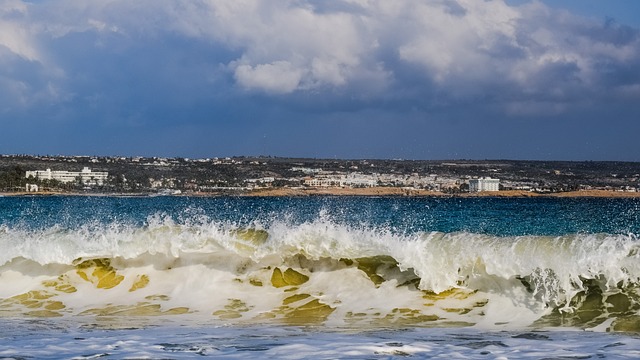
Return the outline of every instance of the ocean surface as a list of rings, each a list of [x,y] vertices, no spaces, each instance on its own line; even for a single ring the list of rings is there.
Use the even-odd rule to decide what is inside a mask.
[[[0,197],[0,359],[179,358],[332,359],[443,358],[478,359],[639,359],[640,355],[640,199],[332,197],[268,198],[236,197],[197,198],[181,197],[135,197],[32,196],[26,197]]]

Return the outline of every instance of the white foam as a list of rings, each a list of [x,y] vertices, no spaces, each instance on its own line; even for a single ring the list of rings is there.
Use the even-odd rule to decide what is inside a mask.
[[[71,325],[54,323],[37,325],[7,323],[1,320],[2,326],[14,335],[0,338],[0,357],[32,357],[42,359],[67,358],[95,358],[104,357],[127,358],[199,358],[206,356],[221,358],[261,359],[268,358],[291,359],[326,358],[336,359],[403,358],[409,356],[421,358],[498,359],[529,358],[635,358],[640,357],[640,339],[619,334],[572,332],[521,333],[499,332],[482,332],[471,330],[410,329],[400,331],[374,330],[359,332],[344,332],[328,329],[321,331],[287,327],[175,327],[170,325],[140,329],[107,330],[78,328]]]
[[[538,236],[502,237],[465,233],[425,233],[399,234],[387,229],[345,226],[326,219],[296,225],[280,222],[269,224],[267,241],[238,237],[236,224],[210,221],[193,224],[177,224],[167,217],[157,216],[149,219],[147,227],[137,227],[116,223],[105,225],[90,224],[78,229],[65,230],[56,227],[43,230],[27,230],[4,227],[0,232],[0,277],[3,283],[0,298],[5,299],[34,290],[46,290],[42,282],[63,278],[78,289],[77,293],[56,293],[54,298],[66,304],[63,314],[76,315],[87,309],[112,305],[131,305],[148,302],[147,296],[163,295],[167,298],[159,303],[164,311],[177,307],[187,307],[191,313],[211,314],[229,307],[232,300],[240,300],[246,307],[241,314],[241,320],[252,319],[280,307],[285,297],[295,294],[305,294],[335,309],[328,320],[340,325],[352,313],[363,313],[376,322],[387,315],[399,317],[398,309],[419,309],[421,313],[452,321],[468,322],[489,328],[504,323],[517,327],[527,326],[557,305],[571,311],[568,299],[587,288],[586,280],[597,281],[600,288],[616,290],[620,284],[634,284],[640,276],[638,241],[635,235],[570,235],[555,238]],[[106,258],[124,280],[112,289],[98,288],[78,275],[74,266],[80,259]],[[387,281],[377,286],[364,271],[339,259],[354,259],[383,255],[398,262],[397,267],[388,262],[376,270]],[[291,293],[271,286],[271,277],[276,267],[283,269],[291,268],[308,276],[310,280]],[[420,290],[440,292],[455,288],[478,292],[463,300],[452,298],[425,305],[424,293],[409,286],[399,286],[417,276]],[[139,276],[148,276],[149,285],[134,292],[128,291]],[[460,315],[447,308],[474,310]],[[473,307],[473,302],[486,302],[481,310]],[[264,225],[253,224],[259,231]]]

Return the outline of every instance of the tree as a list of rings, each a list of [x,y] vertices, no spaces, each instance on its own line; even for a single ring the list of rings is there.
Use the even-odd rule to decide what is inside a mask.
[[[0,173],[0,189],[4,189],[6,191],[12,191],[21,190],[25,188],[27,182],[27,178],[25,176],[26,172],[21,166],[17,165],[9,170]]]

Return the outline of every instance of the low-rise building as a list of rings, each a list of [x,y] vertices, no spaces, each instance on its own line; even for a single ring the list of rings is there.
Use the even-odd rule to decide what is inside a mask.
[[[68,171],[52,171],[51,169],[30,171],[26,171],[26,178],[33,178],[37,180],[56,180],[64,183],[68,183],[76,181],[79,179],[84,185],[103,185],[106,181],[108,177],[108,172],[94,172],[86,166],[80,172]]]
[[[26,184],[25,190],[27,191],[25,192],[39,192],[39,186],[36,184]]]
[[[356,173],[352,173],[350,174],[337,174],[325,176],[311,177],[305,177],[303,181],[304,185],[314,187],[372,187],[376,186],[378,181],[376,176],[372,175],[367,175]]]

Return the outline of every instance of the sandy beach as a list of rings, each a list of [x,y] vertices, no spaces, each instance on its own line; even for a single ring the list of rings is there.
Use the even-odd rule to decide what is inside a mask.
[[[513,190],[493,192],[483,192],[451,194],[440,192],[424,190],[392,187],[373,187],[371,188],[317,188],[295,189],[288,188],[268,189],[253,190],[244,194],[246,196],[314,196],[318,195],[337,196],[396,196],[439,197],[592,197],[615,198],[631,198],[640,197],[640,192],[626,192],[599,190],[590,190],[555,193],[538,193],[520,190]]]

